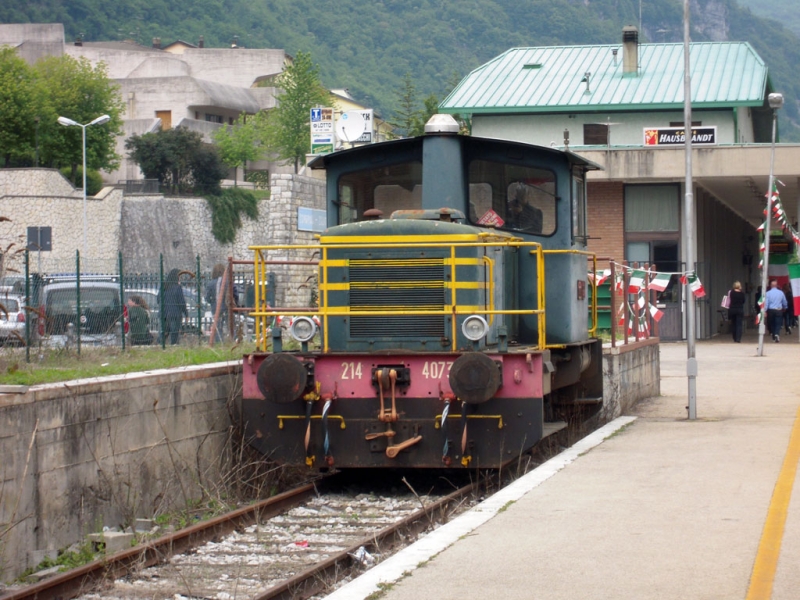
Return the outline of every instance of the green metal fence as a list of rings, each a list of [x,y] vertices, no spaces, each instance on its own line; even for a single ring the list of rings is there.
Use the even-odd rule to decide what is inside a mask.
[[[26,347],[26,359],[30,361],[30,348],[74,348],[79,354],[85,346],[115,346],[124,349],[134,345],[164,346],[189,340],[213,342],[252,336],[252,319],[247,316],[247,309],[253,306],[253,265],[229,259],[210,268],[197,256],[193,264],[167,265],[160,255],[158,272],[140,270],[133,265],[126,265],[120,252],[115,260],[83,260],[78,251],[72,261],[42,260],[40,252],[25,252],[23,272],[8,273],[0,281],[0,320],[5,320],[0,329],[0,344]],[[274,306],[274,275],[267,290]],[[9,313],[4,304],[20,308],[19,312]]]

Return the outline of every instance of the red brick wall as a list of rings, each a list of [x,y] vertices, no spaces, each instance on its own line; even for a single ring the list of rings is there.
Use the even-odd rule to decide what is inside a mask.
[[[597,254],[598,258],[607,257],[619,262],[624,261],[624,205],[623,182],[588,182],[587,201],[588,233],[590,238],[588,242],[588,250]]]

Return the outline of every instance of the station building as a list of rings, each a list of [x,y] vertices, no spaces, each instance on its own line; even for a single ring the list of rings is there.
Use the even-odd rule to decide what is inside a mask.
[[[760,285],[758,228],[763,222],[770,167],[774,110],[768,105],[768,95],[774,92],[766,64],[747,42],[706,42],[690,44],[693,147],[691,161],[697,265],[685,265],[687,234],[683,225],[687,163],[684,141],[684,44],[668,43],[640,44],[636,27],[625,27],[620,44],[584,46],[512,48],[468,74],[440,105],[439,112],[472,116],[472,135],[566,148],[604,167],[588,174],[589,250],[609,259],[654,263],[660,272],[696,271],[707,293],[698,301],[696,337],[708,338],[722,329],[718,303],[736,279],[742,282],[748,292],[748,314],[755,314],[755,289]],[[800,144],[781,144],[779,132],[775,133],[774,172],[783,206],[796,231],[800,193]],[[685,338],[681,287],[674,276],[672,285],[660,298],[665,314],[659,325],[662,339]],[[777,224],[772,225],[775,253],[796,251]]]

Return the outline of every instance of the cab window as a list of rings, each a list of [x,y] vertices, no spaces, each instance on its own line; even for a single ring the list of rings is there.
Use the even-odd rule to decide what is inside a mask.
[[[530,234],[546,236],[552,235],[556,229],[556,185],[554,172],[545,169],[515,165],[476,159],[469,164],[469,221],[476,225]]]
[[[386,219],[397,209],[417,210],[422,208],[422,163],[418,161],[409,162],[352,172],[341,176],[338,183],[339,223],[343,224],[361,220],[366,210],[378,208]]]

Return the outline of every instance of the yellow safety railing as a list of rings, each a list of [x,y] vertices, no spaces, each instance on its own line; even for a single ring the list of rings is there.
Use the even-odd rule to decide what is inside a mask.
[[[255,309],[249,314],[255,319],[255,334],[259,350],[266,351],[270,335],[269,321],[278,316],[286,314],[286,309],[268,307],[266,297],[267,264],[311,264],[302,261],[267,259],[266,252],[309,250],[322,253],[319,262],[319,289],[322,295],[321,307],[302,309],[290,308],[292,316],[318,316],[322,319],[323,351],[329,351],[328,322],[329,317],[348,316],[452,316],[451,333],[453,341],[457,338],[457,315],[485,314],[491,323],[495,315],[533,315],[537,316],[538,338],[538,348],[546,349],[546,321],[545,254],[566,253],[593,254],[575,250],[543,250],[539,243],[522,241],[518,238],[475,242],[430,242],[417,238],[414,243],[382,243],[376,242],[323,244],[250,246],[254,253]],[[327,270],[342,259],[328,260],[329,249],[402,249],[411,246],[423,246],[427,248],[449,248],[450,281],[445,284],[451,291],[451,304],[440,309],[412,308],[401,307],[383,310],[353,310],[348,307],[331,307],[329,301],[330,284]],[[457,248],[502,247],[530,248],[530,253],[536,255],[537,285],[537,309],[499,310],[495,308],[494,288],[492,284],[494,276],[494,261],[488,256],[480,257],[487,268],[487,279],[485,284],[488,289],[483,306],[459,306],[457,299],[458,289],[463,289],[473,282],[460,282],[457,278],[457,266],[465,259],[456,257]],[[593,297],[594,328],[590,333],[596,328],[596,292]]]

